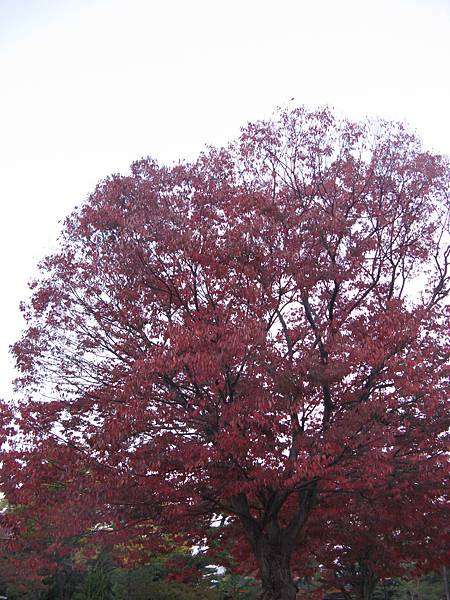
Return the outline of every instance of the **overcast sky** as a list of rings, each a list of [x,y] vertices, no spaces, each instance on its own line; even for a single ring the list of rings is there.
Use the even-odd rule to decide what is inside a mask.
[[[148,154],[166,163],[196,154],[206,144],[221,144],[235,137],[245,122],[269,115],[277,105],[289,102],[308,105],[329,104],[346,116],[359,118],[369,114],[409,121],[432,149],[450,154],[450,0],[62,0],[0,0],[0,167],[1,193],[0,397],[10,397],[13,374],[7,347],[19,337],[23,325],[18,308],[19,301],[27,296],[27,281],[35,275],[37,261],[54,248],[62,219],[91,192],[98,180],[113,172],[125,172],[132,161]]]

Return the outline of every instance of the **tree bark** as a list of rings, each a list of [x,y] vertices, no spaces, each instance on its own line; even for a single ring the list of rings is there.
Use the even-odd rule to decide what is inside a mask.
[[[265,540],[261,540],[260,547],[257,555],[260,568],[263,593],[262,591],[261,600],[295,600],[297,589],[292,578],[290,563],[290,553],[287,552],[282,543],[273,545]]]
[[[378,582],[378,578],[372,573],[369,573],[367,577],[363,581],[362,585],[361,596],[362,600],[372,600],[375,589]]]
[[[446,566],[443,566],[442,569],[442,573],[444,588],[446,600],[450,600],[449,585],[448,583],[447,570]]]
[[[289,493],[283,490],[273,491],[265,498],[265,511],[264,518],[258,522],[251,514],[246,496],[242,493],[235,496],[231,499],[231,505],[234,512],[238,514],[246,532],[259,566],[263,590],[259,600],[296,600],[297,589],[292,577],[290,564],[296,538],[310,513],[316,492],[317,482],[313,481],[297,492],[298,500],[298,508],[288,525],[281,527],[278,521],[278,514]]]

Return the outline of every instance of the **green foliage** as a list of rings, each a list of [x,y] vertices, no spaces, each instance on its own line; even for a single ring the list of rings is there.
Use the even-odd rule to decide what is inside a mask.
[[[399,580],[394,592],[393,599],[396,600],[441,600],[445,598],[444,583],[441,573],[430,573],[419,579],[413,580]]]
[[[212,591],[206,588],[200,587],[194,587],[189,584],[176,582],[160,581],[154,582],[139,594],[136,594],[134,589],[132,596],[127,596],[126,599],[131,597],[135,600],[218,600],[218,596]]]
[[[86,579],[81,592],[77,596],[77,600],[109,600],[108,587],[108,578],[106,573],[102,570],[97,570],[89,574]]]
[[[113,576],[113,582],[114,596],[115,600],[128,600],[132,598],[134,600],[219,600],[219,595],[214,591],[202,584],[193,584],[170,581],[166,579],[166,569],[163,561],[157,558],[146,565],[141,566],[129,571],[116,569]]]
[[[75,600],[115,600],[116,596],[113,587],[113,578],[114,568],[109,557],[106,555],[100,554],[92,567],[86,575],[80,591],[75,596]]]
[[[248,600],[254,600],[258,591],[258,588],[255,581],[251,578],[227,573],[219,578],[215,588],[219,595],[220,600],[233,600],[237,599]]]

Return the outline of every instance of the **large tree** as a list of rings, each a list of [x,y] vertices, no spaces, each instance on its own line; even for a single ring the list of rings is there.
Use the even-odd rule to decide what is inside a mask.
[[[213,519],[228,517],[226,530],[240,536],[259,566],[265,600],[292,600],[296,595],[290,567],[294,555],[301,558],[308,519],[333,496],[347,497],[392,486],[393,463],[399,475],[397,494],[425,478],[442,461],[449,368],[448,298],[448,161],[430,153],[402,125],[379,121],[366,124],[337,120],[329,110],[298,110],[280,112],[274,120],[250,124],[230,147],[204,152],[195,163],[164,167],[149,159],[134,163],[128,176],[115,175],[101,182],[89,199],[66,220],[58,252],[44,260],[29,303],[23,309],[29,328],[13,349],[21,374],[19,385],[23,400],[15,409],[14,424],[19,432],[4,463],[4,490],[12,503],[23,505],[22,519],[32,519],[37,536],[41,523],[53,522],[60,539],[94,528],[102,537],[140,539],[135,548],[162,544],[168,531],[203,545]]]

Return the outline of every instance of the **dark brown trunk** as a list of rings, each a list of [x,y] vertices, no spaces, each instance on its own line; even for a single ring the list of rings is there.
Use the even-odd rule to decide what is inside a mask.
[[[315,496],[317,485],[317,481],[312,481],[297,491],[298,508],[288,525],[281,527],[278,521],[278,514],[289,494],[284,490],[275,491],[270,489],[261,491],[260,497],[266,506],[263,518],[259,521],[252,516],[247,498],[243,493],[233,497],[231,504],[233,511],[238,514],[247,535],[260,569],[262,588],[261,600],[295,600],[297,589],[292,578],[290,564],[293,551],[298,536],[310,513]]]
[[[370,579],[369,580],[364,582],[363,585],[361,592],[361,596],[362,600],[372,600],[372,599],[378,579]]]
[[[445,595],[446,600],[450,600],[449,585],[448,583],[447,570],[446,566],[443,566],[442,569],[442,574],[444,587]]]
[[[292,578],[290,566],[290,556],[282,544],[274,546],[269,544],[266,540],[262,540],[258,555],[258,560],[260,568],[263,592],[262,590],[261,600],[295,600],[297,589]]]

